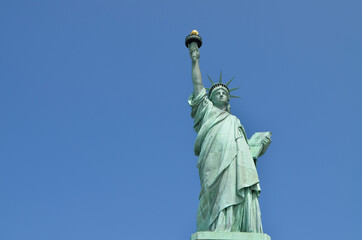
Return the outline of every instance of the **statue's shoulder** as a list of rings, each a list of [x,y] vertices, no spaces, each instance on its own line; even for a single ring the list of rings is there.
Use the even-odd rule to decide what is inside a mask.
[[[240,125],[241,125],[240,121],[238,117],[234,115],[229,112],[228,113],[230,116],[229,117],[236,121],[237,124]]]

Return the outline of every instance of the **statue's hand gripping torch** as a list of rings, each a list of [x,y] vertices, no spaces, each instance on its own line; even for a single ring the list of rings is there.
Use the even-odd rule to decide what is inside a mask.
[[[201,47],[202,43],[202,39],[198,32],[195,30],[193,30],[185,39],[185,44],[187,48],[189,48],[191,60],[194,61],[198,60],[200,56],[199,49]]]

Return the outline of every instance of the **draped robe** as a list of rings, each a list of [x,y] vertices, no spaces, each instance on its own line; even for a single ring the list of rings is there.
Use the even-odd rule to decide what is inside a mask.
[[[199,157],[197,164],[199,171],[201,190],[199,197],[199,205],[197,215],[197,231],[221,231],[262,232],[261,216],[258,199],[260,191],[258,176],[254,162],[250,152],[249,147],[244,129],[238,118],[232,115],[228,112],[215,107],[212,102],[208,99],[205,88],[197,96],[191,95],[189,99],[189,103],[192,108],[191,115],[194,120],[194,129],[198,133],[194,147],[195,155]]]

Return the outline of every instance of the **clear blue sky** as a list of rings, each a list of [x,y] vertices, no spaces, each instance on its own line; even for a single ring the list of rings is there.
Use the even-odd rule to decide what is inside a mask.
[[[113,240],[128,239],[187,240],[196,229],[196,212],[200,187],[193,146],[196,137],[187,100],[192,88],[188,51],[184,45],[184,37],[196,28],[204,39],[200,62],[205,85],[209,86],[206,75],[217,78],[222,68],[226,80],[236,76],[231,87],[242,86],[235,94],[243,97],[231,101],[232,113],[240,118],[249,137],[256,131],[273,131],[273,142],[268,151],[259,161],[258,169],[262,190],[260,200],[264,231],[276,240],[339,239],[362,239],[361,225],[362,211],[361,171],[362,95],[362,5],[361,1],[306,0],[302,1],[243,0],[231,1],[118,1],[112,0],[20,1],[0,1],[0,240]]]

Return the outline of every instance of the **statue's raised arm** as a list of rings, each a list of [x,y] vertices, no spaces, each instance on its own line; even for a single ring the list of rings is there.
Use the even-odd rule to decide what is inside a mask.
[[[194,91],[194,95],[197,96],[201,91],[204,87],[203,86],[200,68],[199,63],[200,54],[199,49],[196,43],[194,43],[194,42],[190,44],[189,49],[190,55],[192,62],[191,69],[192,79]]]
[[[201,73],[199,64],[199,60],[200,56],[199,47],[201,47],[202,43],[201,37],[199,36],[197,31],[195,30],[191,32],[191,33],[186,39],[185,45],[189,48],[190,56],[192,61],[192,65],[191,69],[193,86],[194,90],[194,95],[197,96],[201,91],[204,87],[202,81]]]

